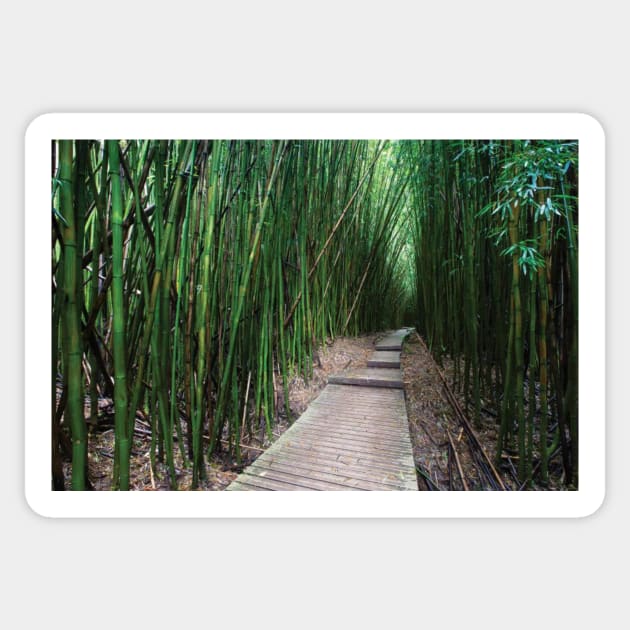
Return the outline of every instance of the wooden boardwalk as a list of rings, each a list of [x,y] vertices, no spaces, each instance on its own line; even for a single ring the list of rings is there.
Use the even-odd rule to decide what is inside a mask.
[[[375,355],[389,355],[375,359],[398,365],[390,367],[370,367],[351,370],[329,377],[328,384],[297,421],[266,451],[228,486],[227,490],[418,490],[417,480],[408,426],[401,372],[399,368],[401,347],[408,330],[404,329],[380,341],[388,346],[386,352],[376,351]],[[397,350],[391,347],[398,342]]]

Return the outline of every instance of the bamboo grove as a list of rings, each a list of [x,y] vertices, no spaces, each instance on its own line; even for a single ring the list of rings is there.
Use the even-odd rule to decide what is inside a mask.
[[[64,443],[60,420],[71,433],[72,489],[85,489],[87,425],[97,423],[99,395],[107,395],[115,401],[115,452],[113,488],[129,489],[129,466],[136,414],[140,414],[151,422],[151,459],[166,464],[171,486],[176,488],[175,449],[192,469],[194,487],[202,479],[209,454],[227,448],[240,460],[239,438],[262,427],[270,434],[276,414],[277,389],[286,393],[291,373],[310,375],[314,348],[326,338],[398,324],[399,282],[390,282],[402,272],[397,265],[401,226],[401,202],[406,181],[392,162],[385,142],[245,141],[58,141],[53,148],[53,487],[62,488],[61,460]],[[61,375],[63,394],[59,400],[57,374]],[[90,409],[84,422],[84,400],[87,395]]]
[[[413,177],[408,191],[415,267],[417,324],[437,358],[447,354],[454,359],[455,378],[465,395],[468,411],[479,426],[482,405],[497,417],[498,433],[496,453],[497,465],[506,451],[518,459],[518,475],[524,485],[531,483],[535,471],[542,486],[548,483],[550,458],[561,456],[566,487],[578,487],[578,285],[577,242],[578,146],[572,141],[461,141],[445,142],[405,143],[404,148]]]
[[[451,357],[472,418],[478,422],[483,407],[494,411],[498,424],[497,461],[505,450],[517,450],[521,480],[547,482],[550,460],[560,453],[568,484],[578,487],[577,365],[577,146],[573,142],[300,140],[58,140],[52,145],[52,488],[64,489],[63,461],[71,459],[71,489],[88,489],[88,442],[99,421],[99,399],[113,399],[115,441],[112,489],[129,490],[136,418],[149,424],[151,470],[164,470],[172,490],[177,488],[176,458],[192,470],[193,488],[201,485],[211,455],[224,450],[240,462],[242,437],[271,432],[279,413],[288,415],[288,386],[293,375],[311,376],[316,349],[327,339],[411,324],[424,335],[437,359]]]

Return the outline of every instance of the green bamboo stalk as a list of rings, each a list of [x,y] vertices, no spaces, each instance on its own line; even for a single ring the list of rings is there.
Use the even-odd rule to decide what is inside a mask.
[[[52,345],[51,358],[51,436],[52,440],[51,459],[51,474],[53,490],[65,490],[61,446],[61,437],[60,414],[57,404],[57,378],[59,371],[60,339],[60,329],[62,319],[64,288],[63,256],[57,261],[58,254],[56,250],[60,249],[60,244],[54,238],[53,247],[53,304],[51,338]]]
[[[548,245],[548,230],[546,217],[543,213],[540,219],[539,231],[540,235],[540,251],[545,263],[537,272],[538,290],[540,295],[538,308],[539,330],[538,348],[539,360],[540,404],[541,413],[540,432],[540,480],[543,485],[547,487],[549,480],[548,464],[550,452],[548,445],[548,351],[547,336],[549,291],[548,290],[548,274],[550,259]],[[544,203],[544,194],[542,178],[537,181],[538,186],[537,199],[540,206]]]
[[[62,139],[59,143],[59,201],[60,213],[63,218],[61,226],[64,260],[62,334],[63,356],[65,375],[66,398],[65,417],[72,435],[72,490],[85,490],[87,481],[86,477],[87,461],[87,431],[83,411],[83,388],[81,368],[82,350],[80,331],[78,296],[79,291],[78,262],[80,255],[73,195],[73,141]]]
[[[138,353],[138,365],[131,393],[130,406],[131,413],[135,414],[140,398],[141,389],[143,385],[144,372],[148,348],[151,340],[152,329],[155,319],[156,306],[160,292],[163,269],[170,239],[173,232],[173,227],[180,203],[183,186],[186,175],[180,168],[171,198],[170,207],[162,239],[161,248],[157,255],[148,305],[144,322],[142,337]],[[190,152],[190,144],[186,143],[180,166],[187,163]],[[160,356],[158,360],[163,361],[164,357]]]
[[[120,177],[120,163],[118,141],[108,139],[109,157],[109,172],[111,184],[112,209],[111,213],[112,235],[112,332],[114,367],[115,448],[117,466],[114,471],[113,488],[125,491],[130,489],[130,465],[132,430],[130,431],[128,419],[128,397],[126,340],[124,303],[123,252],[123,201]]]
[[[216,413],[217,417],[209,448],[209,454],[213,451],[219,438],[219,429],[221,425],[226,402],[225,395],[234,357],[236,340],[238,332],[238,326],[245,301],[246,293],[251,277],[254,260],[257,255],[270,197],[270,193],[278,173],[279,166],[282,162],[287,146],[286,142],[281,141],[274,145],[274,152],[272,156],[272,164],[267,186],[260,208],[258,222],[254,234],[246,269],[243,275],[238,292],[238,297],[232,319],[227,359],[224,368],[224,374],[221,384]]]
[[[189,224],[191,200],[194,176],[192,164],[194,166],[196,151],[196,141],[193,140],[191,150],[191,168],[188,174],[188,180],[183,229],[175,289],[176,295],[176,305],[170,380],[170,389],[171,393],[168,420],[163,427],[166,456],[172,484],[176,483],[173,450],[173,432],[176,422],[179,427],[179,420],[176,416],[176,371],[178,366],[180,319],[181,315],[182,289],[185,283],[185,271],[189,266],[190,262],[188,258]],[[166,406],[164,416],[166,420]]]
[[[204,238],[202,252],[200,284],[199,307],[196,319],[196,328],[198,345],[195,396],[195,404],[192,427],[192,438],[193,488],[198,487],[199,479],[203,475],[204,457],[202,446],[202,439],[204,400],[204,382],[206,378],[206,363],[208,342],[212,334],[212,321],[209,315],[212,292],[210,279],[212,250],[214,246],[214,239],[216,200],[216,191],[220,148],[215,142],[208,167],[207,218],[204,228]]]

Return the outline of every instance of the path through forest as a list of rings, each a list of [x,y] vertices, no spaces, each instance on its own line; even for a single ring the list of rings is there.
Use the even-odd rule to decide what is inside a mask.
[[[312,376],[308,381],[295,374],[289,384],[289,407],[291,418],[285,417],[282,387],[278,389],[278,423],[269,439],[261,424],[261,430],[251,435],[244,433],[241,437],[242,462],[239,466],[227,452],[215,454],[208,465],[200,490],[225,490],[247,466],[261,464],[264,454],[270,451],[299,417],[321,396],[329,381],[364,370],[364,366],[379,368],[400,366],[401,384],[404,388],[404,410],[408,424],[413,460],[420,490],[464,490],[464,485],[458,472],[460,467],[468,489],[490,489],[480,476],[475,451],[471,449],[463,427],[444,394],[444,388],[432,356],[415,331],[407,337],[401,353],[389,350],[376,350],[384,335],[365,335],[353,337],[340,337],[320,347],[315,356]],[[93,428],[90,439],[89,476],[94,489],[109,490],[113,455],[113,401],[104,397],[100,402],[99,430]],[[136,490],[168,490],[165,465],[158,463],[154,470],[147,455],[149,438],[148,424],[139,416],[135,422],[132,488]],[[487,452],[491,454],[496,434],[496,420],[488,413],[484,413],[482,425],[476,433]],[[190,489],[191,474],[178,457],[176,463],[180,490]],[[512,463],[506,460],[502,476],[505,486],[515,490],[518,486],[510,474]],[[452,363],[445,359],[443,367],[448,381],[452,384]],[[374,398],[387,397],[387,388],[379,388]],[[401,394],[403,390],[393,388],[393,398]],[[69,480],[70,469],[67,463],[65,472]],[[325,396],[320,403],[326,404]]]
[[[418,490],[407,419],[400,363],[400,353],[404,339],[410,333],[410,329],[402,329],[390,334],[378,342],[367,366],[330,376],[326,387],[305,412],[278,441],[241,474],[227,489],[234,490]],[[370,363],[379,365],[373,368]]]

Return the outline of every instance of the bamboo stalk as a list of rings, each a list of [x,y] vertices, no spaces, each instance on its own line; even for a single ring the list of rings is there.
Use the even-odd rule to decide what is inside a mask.
[[[453,453],[459,475],[462,482],[463,487],[465,491],[469,490],[462,468],[457,452],[450,433],[447,427],[446,431],[448,440],[451,448],[451,452]]]
[[[123,284],[123,201],[120,180],[120,167],[118,141],[108,139],[109,157],[109,173],[111,181],[112,211],[111,219],[112,225],[112,309],[113,313],[112,330],[114,369],[115,442],[115,461],[113,487],[124,491],[129,490],[130,474],[131,436],[129,430],[128,409],[127,359]]]
[[[81,365],[82,357],[79,317],[77,263],[80,245],[78,238],[73,195],[73,145],[71,141],[63,140],[59,142],[59,206],[62,219],[63,259],[63,293],[62,340],[66,395],[65,417],[71,431],[72,441],[72,490],[86,490],[87,448],[87,432],[83,412],[83,391]]]

